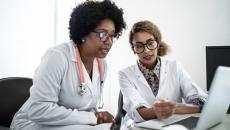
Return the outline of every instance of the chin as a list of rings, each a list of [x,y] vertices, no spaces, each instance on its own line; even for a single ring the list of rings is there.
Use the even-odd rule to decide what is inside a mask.
[[[104,58],[108,55],[98,55],[95,57],[103,59]]]
[[[154,62],[154,60],[145,60],[141,62],[144,63],[146,65],[152,65]]]

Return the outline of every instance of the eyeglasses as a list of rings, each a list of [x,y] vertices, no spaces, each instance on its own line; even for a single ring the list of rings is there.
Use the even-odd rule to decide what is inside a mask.
[[[110,37],[113,43],[117,41],[118,39],[117,35],[115,33],[109,34],[108,31],[104,30],[105,31],[96,32],[98,31],[94,31],[92,32],[97,33],[101,41],[103,42],[107,41],[109,37]]]
[[[149,39],[146,41],[146,43],[139,42],[133,43],[133,49],[135,53],[139,54],[143,52],[144,52],[145,48],[146,45],[148,49],[151,50],[155,50],[157,48],[158,44],[156,41],[157,40]]]

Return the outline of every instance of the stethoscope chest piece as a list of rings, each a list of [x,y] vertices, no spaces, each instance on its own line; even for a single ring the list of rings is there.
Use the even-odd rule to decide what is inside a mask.
[[[84,83],[83,82],[80,86],[79,94],[82,96],[86,93],[86,84]]]

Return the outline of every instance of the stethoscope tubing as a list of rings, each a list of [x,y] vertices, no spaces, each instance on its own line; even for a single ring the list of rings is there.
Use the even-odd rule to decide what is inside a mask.
[[[76,48],[76,59],[77,61],[76,66],[78,69],[77,68],[79,75],[80,80],[81,84],[80,82],[80,88],[79,93],[82,97],[86,92],[86,87],[87,89],[86,85],[87,86],[85,82],[84,76],[82,63],[79,51],[77,47]],[[98,109],[102,109],[104,105],[103,100],[103,96],[102,87],[104,82],[103,79],[103,66],[99,59],[97,58],[96,58],[98,66],[99,73],[100,83],[100,96],[99,105]]]

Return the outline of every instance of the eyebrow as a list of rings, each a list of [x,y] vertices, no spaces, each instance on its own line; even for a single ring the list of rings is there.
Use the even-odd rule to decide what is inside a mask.
[[[95,29],[95,31],[104,31],[109,32],[107,29]],[[115,29],[114,31],[113,29],[111,33],[115,33]]]
[[[145,43],[150,40],[156,40],[152,38],[147,39],[145,42],[134,42],[137,43],[141,43],[139,44]]]

